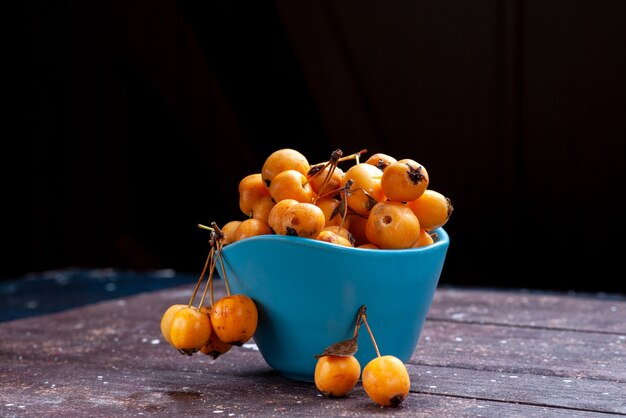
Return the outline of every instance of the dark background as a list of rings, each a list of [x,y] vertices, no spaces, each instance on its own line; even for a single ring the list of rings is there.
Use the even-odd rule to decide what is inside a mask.
[[[29,1],[22,29],[14,37],[15,59],[11,61],[12,123],[19,127],[9,140],[17,149],[4,153],[11,171],[5,177],[5,241],[11,249],[4,256],[3,280],[34,272],[77,266],[147,270],[162,268],[199,273],[207,252],[206,235],[195,225],[243,218],[238,208],[237,185],[245,175],[260,171],[264,159],[277,148],[297,148],[312,162],[326,161],[332,150],[340,148],[347,154],[363,149],[418,161],[428,168],[432,188],[450,197],[456,209],[446,227],[452,241],[440,283],[473,286],[493,286],[564,290],[624,292],[626,93],[626,2],[620,0],[436,1],[208,1],[201,4],[185,1]]]

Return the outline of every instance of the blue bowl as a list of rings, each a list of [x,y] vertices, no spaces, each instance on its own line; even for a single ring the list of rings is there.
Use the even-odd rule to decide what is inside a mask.
[[[438,236],[434,244],[421,248],[401,250],[374,250],[345,247],[311,239],[279,235],[267,235],[252,237],[223,247],[223,256],[227,279],[233,294],[244,293],[255,301],[259,314],[258,327],[253,338],[267,364],[288,378],[303,381],[313,381],[317,354],[333,343],[352,337],[359,307],[366,305],[367,319],[382,355],[391,354],[405,362],[409,360],[418,342],[421,330],[436,289],[449,245],[449,238],[443,228],[434,231]],[[357,356],[362,368],[375,357],[376,353],[366,328],[362,326],[359,331]]]

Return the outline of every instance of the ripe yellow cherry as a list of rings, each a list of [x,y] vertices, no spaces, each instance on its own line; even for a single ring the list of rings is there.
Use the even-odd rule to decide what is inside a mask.
[[[419,236],[415,242],[413,243],[412,248],[416,248],[426,246],[434,243],[433,237],[429,234],[427,230],[423,229],[420,232]]]
[[[170,330],[171,324],[175,314],[182,309],[187,307],[189,305],[183,304],[174,304],[169,307],[165,312],[162,317],[160,325],[161,331],[164,338],[167,342],[171,343],[170,336]]]
[[[272,232],[267,224],[257,219],[249,218],[243,221],[242,221],[235,231],[234,235],[235,241],[239,241],[253,236],[271,234]]]
[[[387,166],[397,161],[395,158],[383,153],[375,153],[366,160],[365,163],[373,165],[380,169],[381,171],[385,170]]]
[[[300,202],[312,202],[314,194],[310,184],[308,184],[306,176],[296,170],[289,169],[277,174],[272,181],[269,190],[272,199],[276,202],[286,199],[294,199]]]
[[[211,322],[208,315],[200,311],[193,307],[189,307],[185,307],[176,312],[172,320],[170,328],[170,336],[171,344],[177,349],[182,351],[191,352],[199,350],[202,346],[206,344],[210,337],[212,330]]]
[[[273,200],[271,196],[262,196],[252,207],[250,213],[251,217],[255,219],[259,220],[267,224],[269,216],[269,213],[275,205],[275,201]]]
[[[451,201],[442,194],[429,188],[418,199],[408,202],[407,204],[412,210],[418,218],[423,229],[430,230],[440,227],[447,223],[453,211],[453,207]]]
[[[317,206],[311,203],[298,203],[291,206],[286,210],[283,218],[282,227],[286,232],[286,235],[298,236],[308,238],[313,238],[317,237],[324,227],[325,219],[323,211]]]
[[[410,386],[410,378],[408,372],[404,363],[395,356],[387,355],[376,357],[367,364],[363,370],[362,381],[363,387],[370,398],[379,405],[386,406],[397,406],[403,402],[409,392]]]
[[[222,242],[223,245],[226,245],[236,241],[235,236],[235,232],[241,223],[242,222],[238,220],[234,220],[226,223],[221,229],[224,235]]]
[[[239,205],[242,212],[247,216],[252,216],[252,210],[255,204],[263,197],[270,197],[269,189],[265,186],[260,173],[254,173],[256,174],[251,174],[245,177],[240,181],[238,190],[239,192]]]
[[[201,347],[199,351],[206,355],[210,356],[214,359],[227,352],[232,348],[232,345],[223,342],[219,338],[215,332],[212,327],[211,334],[206,344]],[[206,307],[202,307],[201,312],[205,314],[210,316],[210,308]]]
[[[365,249],[380,249],[380,247],[379,247],[374,244],[370,243],[366,243],[359,246],[356,248]]]
[[[336,397],[343,396],[353,389],[360,377],[361,369],[359,362],[354,356],[344,356],[326,355],[318,358],[314,374],[314,381],[318,390],[327,396]]]
[[[363,163],[354,165],[347,170],[344,175],[342,181],[342,187],[351,179],[354,182],[350,188],[352,190],[347,199],[348,206],[355,212],[366,217],[369,215],[371,209],[376,203],[384,201],[385,197],[381,185],[383,171],[372,165]]]
[[[348,228],[353,237],[355,245],[359,246],[370,242],[368,241],[366,234],[366,224],[368,218],[355,214],[350,214],[348,217],[350,223]]]
[[[419,236],[420,230],[420,225],[418,219],[410,208],[405,204],[399,202],[385,201],[374,206],[366,223],[366,234],[368,241],[383,249],[400,249],[409,248]]]
[[[381,187],[386,197],[390,200],[400,202],[407,202],[419,198],[424,192],[428,186],[429,178],[427,171],[423,166],[413,160],[407,159],[403,159],[389,165],[384,171],[381,180]]]
[[[258,321],[258,312],[254,301],[246,295],[242,294],[224,296],[215,302],[210,311],[210,317],[214,332],[215,332],[220,340],[227,344],[241,346],[253,336],[256,330]]]
[[[261,173],[263,181],[268,188],[269,188],[275,176],[284,171],[291,169],[295,170],[306,176],[306,175],[310,169],[310,165],[307,159],[303,154],[296,150],[288,148],[284,148],[273,152],[273,153],[268,156],[263,165]]]
[[[332,232],[344,238],[349,241],[353,246],[355,242],[355,240],[353,236],[349,230],[344,227],[336,226],[326,226],[321,232],[328,231]]]
[[[284,199],[277,203],[270,211],[268,218],[268,226],[273,230],[275,234],[281,235],[285,235],[286,231],[283,225],[283,220],[286,210],[290,207],[299,202],[294,199]]]
[[[336,166],[333,173],[325,186],[324,183],[332,167],[329,165],[324,168],[324,164],[319,164],[312,167],[310,171],[307,174],[307,178],[312,189],[316,195],[321,195],[336,190],[340,187],[344,173],[342,169]]]
[[[213,331],[207,343],[200,348],[200,350],[203,354],[211,356],[214,359],[227,352],[232,348],[232,345],[226,343],[219,339],[216,332]]]
[[[353,245],[350,240],[339,234],[339,233],[329,229],[323,229],[318,235],[316,239],[322,241],[342,246],[353,247]]]
[[[315,202],[316,205],[321,208],[324,213],[325,219],[325,227],[332,226],[337,226],[341,225],[345,228],[349,228],[349,218],[343,219],[343,213],[340,206],[341,202],[340,200],[330,197],[322,197]]]

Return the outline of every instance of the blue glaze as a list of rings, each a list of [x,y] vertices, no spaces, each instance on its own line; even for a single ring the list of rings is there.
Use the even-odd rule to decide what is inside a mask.
[[[223,253],[227,279],[233,294],[243,293],[255,300],[259,313],[259,322],[254,338],[261,354],[270,366],[289,378],[312,382],[317,359],[313,356],[322,352],[328,345],[352,337],[358,309],[366,304],[368,321],[382,355],[391,354],[405,362],[409,360],[418,342],[421,330],[436,289],[449,245],[449,236],[439,227],[436,243],[426,247],[402,250],[369,250],[339,246],[316,240],[288,236],[268,235],[253,237],[224,246]],[[366,329],[362,326],[359,333],[357,358],[362,368],[377,355]]]

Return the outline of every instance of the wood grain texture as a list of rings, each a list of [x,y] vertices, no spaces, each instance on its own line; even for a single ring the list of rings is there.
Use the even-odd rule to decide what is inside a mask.
[[[549,293],[478,289],[445,289],[439,289],[435,296],[429,315],[430,320],[447,320],[456,322],[489,323],[522,327],[555,329],[604,333],[626,334],[626,311],[623,303],[626,297],[618,295],[606,295],[602,297],[582,294],[565,297],[561,294],[553,294]]]
[[[626,385],[626,336],[610,329],[618,329],[608,316],[603,330],[566,330],[559,318],[585,316],[585,308],[545,312],[534,310],[535,320],[544,317],[541,327],[528,326],[534,315],[526,310],[530,306],[540,306],[547,296],[491,292],[445,289],[439,291],[431,309],[432,318],[426,321],[420,343],[408,366],[412,384],[410,395],[399,409],[380,408],[370,401],[360,384],[345,398],[333,399],[321,397],[313,384],[288,380],[269,367],[253,344],[237,347],[215,360],[200,354],[189,356],[181,355],[161,340],[159,324],[161,314],[170,304],[187,302],[192,289],[185,286],[90,305],[54,314],[0,323],[0,416],[13,416],[186,416],[372,416],[382,414],[393,416],[508,416],[541,417],[626,415],[624,396]],[[585,303],[603,305],[605,301],[584,301],[566,296],[549,295],[554,305],[575,307]],[[464,312],[472,305],[481,306],[484,323],[442,313]],[[510,315],[500,315],[506,308],[495,306],[507,299]],[[626,310],[626,301],[610,301],[619,310]],[[557,322],[552,330],[548,314]],[[513,320],[521,317],[519,325]],[[219,285],[218,295],[224,292]]]

